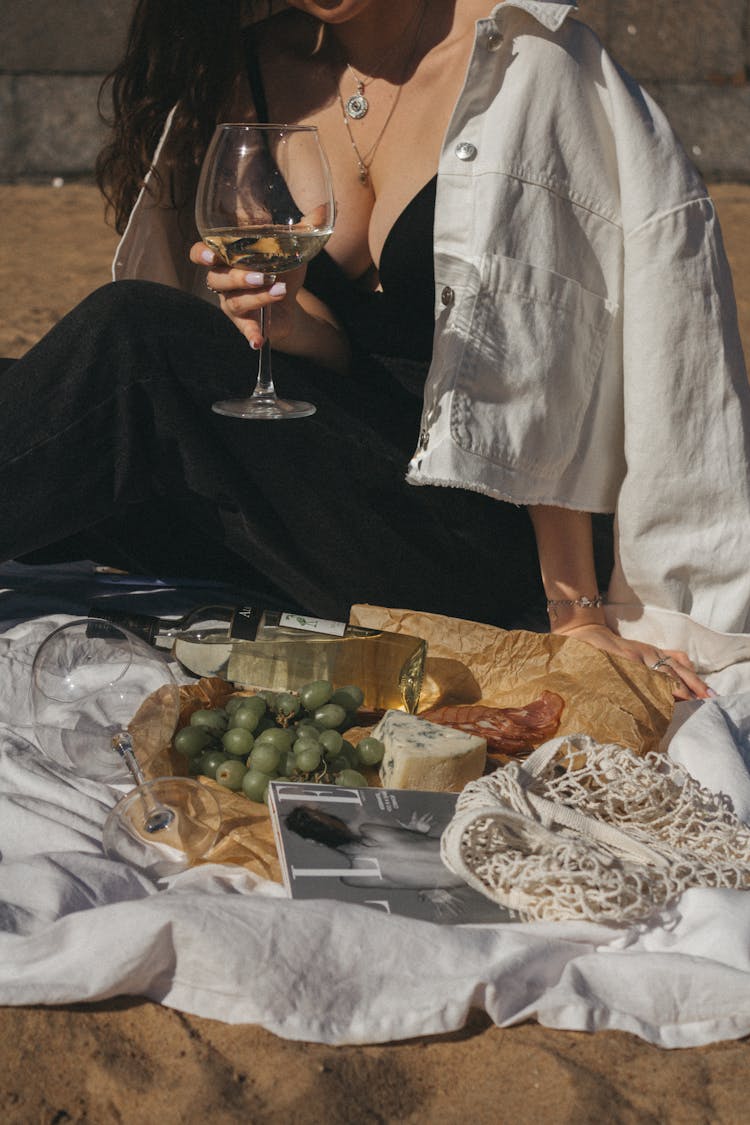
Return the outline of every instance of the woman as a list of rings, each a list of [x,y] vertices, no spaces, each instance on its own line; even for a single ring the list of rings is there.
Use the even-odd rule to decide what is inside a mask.
[[[128,54],[117,78],[118,134],[101,171],[123,227],[171,103],[181,98],[117,255],[116,277],[146,277],[217,299],[225,316],[175,291],[133,284],[99,293],[14,368],[17,397],[30,372],[76,371],[57,438],[41,444],[32,418],[9,436],[16,487],[73,460],[72,480],[86,480],[85,506],[51,490],[42,519],[26,517],[9,553],[49,543],[87,524],[152,567],[167,560],[174,536],[190,526],[197,565],[218,575],[252,564],[256,583],[321,613],[344,612],[347,602],[371,600],[514,625],[536,604],[540,569],[553,629],[654,667],[672,678],[678,699],[708,693],[684,652],[633,639],[611,631],[598,593],[589,513],[618,511],[617,561],[609,593],[641,627],[689,613],[712,630],[747,632],[750,597],[742,547],[748,541],[747,392],[728,276],[712,205],[659,113],[563,5],[544,0],[509,0],[491,12],[486,0],[297,0],[253,29],[248,58],[236,57],[235,5],[180,4],[177,41],[165,36],[172,6],[141,0]],[[201,243],[184,256],[195,170],[216,119],[256,119],[317,124],[332,165],[339,217],[326,251],[307,271],[269,288],[260,277],[221,267]],[[280,427],[215,419],[207,410],[218,393],[238,394],[247,383],[247,358],[237,341],[260,346],[257,309],[272,303],[277,378],[285,394],[317,403],[316,417]],[[116,382],[102,387],[103,368]]]

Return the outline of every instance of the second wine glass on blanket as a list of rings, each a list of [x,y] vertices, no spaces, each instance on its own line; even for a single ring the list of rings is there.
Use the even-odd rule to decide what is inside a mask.
[[[86,778],[116,787],[136,785],[111,809],[103,829],[104,852],[156,877],[180,871],[205,855],[217,838],[220,814],[218,802],[208,788],[189,778],[172,777],[145,778],[142,766],[160,761],[177,725],[180,711],[180,689],[164,656],[120,626],[93,617],[70,621],[52,631],[39,645],[32,666],[31,704],[36,738],[45,755]]]
[[[335,212],[330,170],[315,126],[257,125],[226,123],[218,125],[205,155],[196,197],[196,225],[203,240],[227,266],[262,273],[271,285],[278,275],[304,265],[322,249],[332,232]],[[256,386],[248,398],[213,403],[214,412],[247,419],[287,419],[307,416],[315,412],[314,404],[277,398],[271,373],[270,308],[260,309],[260,328],[265,342],[260,350]]]

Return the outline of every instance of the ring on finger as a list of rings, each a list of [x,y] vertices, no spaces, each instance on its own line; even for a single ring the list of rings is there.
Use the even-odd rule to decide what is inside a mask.
[[[661,668],[662,666],[670,664],[671,658],[665,655],[661,655],[657,661],[653,664],[648,667],[655,671]]]

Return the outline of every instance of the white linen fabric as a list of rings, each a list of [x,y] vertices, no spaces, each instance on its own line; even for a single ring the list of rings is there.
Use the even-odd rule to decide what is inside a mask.
[[[473,53],[441,151],[435,223],[436,328],[433,360],[425,391],[422,427],[406,478],[413,484],[467,487],[517,504],[546,503],[594,512],[617,511],[617,557],[609,591],[611,624],[623,634],[677,648],[670,631],[675,630],[703,674],[750,657],[750,457],[750,402],[731,280],[714,206],[658,106],[609,56],[590,29],[568,17],[576,5],[542,0],[506,0],[477,23]],[[198,269],[190,264],[175,212],[162,207],[144,189],[114,258],[113,278],[149,278],[210,298]],[[156,168],[169,140],[169,120],[155,155]],[[718,632],[718,651],[707,634]]]
[[[66,617],[58,615],[15,624],[0,639],[0,1004],[19,1005],[97,1001],[120,994],[145,996],[183,1011],[228,1022],[254,1022],[283,1037],[336,1044],[376,1043],[455,1030],[463,1025],[471,1008],[480,1007],[501,1027],[534,1018],[546,1026],[581,1030],[622,1029],[665,1047],[683,1047],[750,1034],[750,895],[740,891],[691,889],[654,922],[622,929],[585,923],[510,924],[472,928],[432,925],[342,903],[287,900],[281,887],[229,866],[205,865],[157,883],[102,855],[101,828],[120,792],[84,778],[45,757],[35,744],[28,701],[30,664],[39,641]],[[750,784],[742,759],[750,738],[750,697],[736,697],[688,708],[674,731],[671,750],[687,767],[700,760],[703,784],[739,796],[738,808],[750,809]]]

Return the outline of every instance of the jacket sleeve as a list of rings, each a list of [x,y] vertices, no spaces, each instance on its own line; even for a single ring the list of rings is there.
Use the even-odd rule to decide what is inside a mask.
[[[631,600],[634,589],[639,602],[670,607],[720,631],[745,632],[750,624],[750,481],[749,472],[750,396],[738,328],[733,288],[714,205],[706,195],[654,215],[625,235],[623,306],[623,378],[626,472],[618,503],[620,562],[610,595],[619,600]]]

